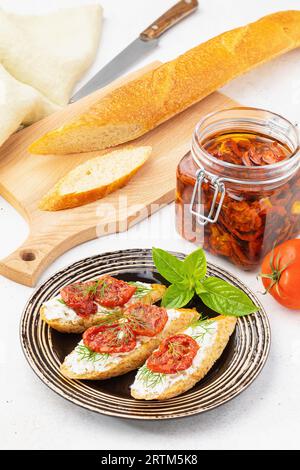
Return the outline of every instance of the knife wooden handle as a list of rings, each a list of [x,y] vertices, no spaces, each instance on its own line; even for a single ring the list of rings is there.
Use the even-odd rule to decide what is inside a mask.
[[[140,36],[142,40],[147,41],[158,38],[167,30],[176,24],[184,18],[194,12],[198,7],[198,0],[181,0],[153,23],[146,30],[142,32]]]

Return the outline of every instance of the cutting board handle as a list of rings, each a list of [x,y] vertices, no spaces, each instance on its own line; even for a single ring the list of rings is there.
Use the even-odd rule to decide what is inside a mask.
[[[42,271],[41,263],[38,258],[35,250],[27,249],[25,247],[17,250],[7,257],[0,261],[0,274],[14,281],[27,286],[32,287],[35,285],[39,275]]]
[[[57,227],[57,231],[50,233],[32,232],[24,243],[16,250],[8,256],[0,261],[0,274],[18,283],[31,287],[35,286],[40,276],[51,263],[62,254],[74,246],[90,239],[95,238],[95,229],[91,228],[82,232],[72,233],[72,230],[66,231],[61,230]]]
[[[41,243],[38,245],[29,237],[24,244],[8,256],[0,261],[0,274],[14,281],[30,287],[34,287],[38,279],[41,274],[50,263],[53,258],[53,253],[51,253],[53,246],[49,247],[44,245]]]

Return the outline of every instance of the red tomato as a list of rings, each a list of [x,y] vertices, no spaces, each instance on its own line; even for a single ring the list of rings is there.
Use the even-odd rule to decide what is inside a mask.
[[[133,305],[126,309],[124,316],[129,320],[129,324],[136,335],[147,336],[152,337],[156,335],[162,331],[164,327],[168,320],[168,316],[166,310],[163,308],[158,307],[154,305],[145,305],[141,303],[133,304]]]
[[[99,285],[96,292],[95,301],[101,305],[107,307],[111,308],[124,306],[128,302],[135,292],[137,288],[121,280],[116,279],[110,276],[106,276],[99,280]]]
[[[146,364],[148,369],[156,373],[173,374],[188,369],[192,364],[193,360],[197,353],[199,346],[195,340],[189,336],[184,334],[179,334],[168,338],[162,342],[158,350],[157,350],[151,355]]]
[[[62,289],[60,293],[62,298],[66,305],[74,310],[76,314],[82,317],[85,317],[96,313],[98,309],[97,306],[93,300],[94,295],[93,292],[93,287],[96,283],[92,281],[93,282],[80,282],[67,286]]]
[[[293,239],[295,240],[290,240],[278,246],[264,258],[260,275],[265,288],[279,303],[288,308],[293,309],[300,309],[300,239]]]
[[[83,341],[86,346],[93,351],[99,353],[105,353],[109,354],[114,353],[121,353],[128,352],[134,349],[136,345],[136,337],[134,333],[126,323],[122,324],[114,324],[95,327],[92,327],[85,331],[83,335]]]

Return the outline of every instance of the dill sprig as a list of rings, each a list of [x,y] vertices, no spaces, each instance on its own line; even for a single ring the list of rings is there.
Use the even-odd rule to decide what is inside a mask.
[[[80,357],[80,360],[85,360],[93,362],[93,363],[102,361],[106,361],[109,357],[110,355],[107,353],[98,353],[91,350],[87,347],[85,345],[79,344],[75,349],[75,350]]]
[[[96,327],[106,326],[110,327],[110,331],[112,335],[109,342],[109,346],[114,347],[118,347],[123,344],[127,344],[132,341],[132,339],[136,337],[127,320],[127,319],[123,318],[122,312],[119,317],[113,316],[109,318],[98,321]]]
[[[193,329],[200,328],[203,330],[191,335],[192,338],[196,340],[203,341],[205,335],[207,334],[211,334],[214,330],[211,326],[214,321],[213,319],[205,318],[206,319],[197,320],[193,322],[189,327]]]
[[[127,320],[123,321],[119,321],[116,325],[116,326],[112,328],[112,331],[116,333],[116,334],[115,338],[111,340],[111,344],[113,347],[117,347],[122,344],[127,344],[129,343],[136,337],[135,334],[128,324]]]
[[[100,279],[96,279],[98,280],[86,281],[73,284],[73,286],[78,292],[78,293],[84,297],[89,297],[91,296],[92,298],[96,296],[98,288],[99,287],[101,282],[105,283]]]
[[[107,281],[103,280],[100,290],[101,291],[97,294],[99,295],[101,299],[105,296],[105,290],[107,286]],[[96,295],[98,286],[99,286],[100,281],[99,279],[98,284],[94,295]]]
[[[100,279],[99,279],[95,281],[95,283],[90,286],[87,287],[86,292],[87,295],[90,295],[94,297],[97,293],[98,288],[100,284]],[[105,283],[104,281],[102,286],[101,287],[101,291]]]
[[[142,285],[138,282],[129,282],[127,283],[134,286],[137,288],[134,294],[134,298],[139,298],[139,299],[144,297],[150,293],[152,289],[151,285],[146,287],[147,286]]]
[[[122,310],[116,309],[115,310],[109,311],[108,310],[106,311],[101,310],[100,314],[101,313],[103,313],[105,316],[97,321],[97,325],[96,326],[108,325],[112,324],[117,323],[123,318],[123,314]]]
[[[166,374],[158,373],[154,372],[149,369],[148,369],[146,365],[143,365],[139,370],[137,376],[137,380],[141,380],[145,386],[145,387],[150,388],[154,388],[158,385],[164,382],[165,378],[166,378]]]
[[[168,351],[173,357],[177,358],[182,356],[184,351],[183,345],[179,343],[181,342],[175,341],[170,341],[168,344]]]
[[[147,327],[147,322],[142,318],[141,318],[138,316],[139,312],[139,306],[138,308],[137,306],[138,310],[136,313],[133,305],[133,310],[130,310],[130,312],[128,314],[125,310],[125,316],[126,320],[128,320],[131,327],[136,328],[141,328],[143,329]]]

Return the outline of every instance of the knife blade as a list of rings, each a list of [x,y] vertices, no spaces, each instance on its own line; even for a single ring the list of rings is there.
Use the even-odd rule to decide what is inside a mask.
[[[72,97],[71,102],[74,102],[98,89],[99,89],[107,85],[117,78],[124,72],[125,72],[135,63],[149,52],[157,47],[158,39],[149,41],[145,41],[139,38],[137,38],[104,67],[85,85]]]
[[[181,0],[142,32],[139,37],[135,40],[106,65],[90,80],[78,91],[74,95],[69,102],[72,103],[107,85],[120,76],[148,53],[157,47],[158,43],[158,39],[164,32],[192,13],[198,8],[198,0]]]

